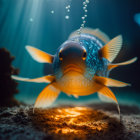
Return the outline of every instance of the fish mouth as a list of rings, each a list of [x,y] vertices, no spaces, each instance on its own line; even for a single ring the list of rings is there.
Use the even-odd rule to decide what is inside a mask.
[[[65,74],[72,71],[75,72],[81,73],[82,75],[83,71],[82,68],[81,68],[78,66],[74,64],[70,64],[64,68],[64,72],[63,73]]]

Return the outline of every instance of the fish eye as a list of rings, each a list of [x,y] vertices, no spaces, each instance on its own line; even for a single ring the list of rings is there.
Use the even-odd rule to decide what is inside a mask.
[[[83,54],[82,59],[85,60],[87,56],[87,53],[85,49],[84,50]]]
[[[59,55],[59,60],[63,61],[61,60],[63,60],[62,53],[60,50]]]

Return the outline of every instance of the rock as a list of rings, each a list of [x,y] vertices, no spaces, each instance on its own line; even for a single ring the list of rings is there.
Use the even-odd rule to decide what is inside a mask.
[[[17,75],[18,73],[18,69],[16,69],[12,66],[12,62],[14,59],[14,57],[10,55],[10,52],[4,48],[0,48],[0,106],[12,106],[19,105],[18,101],[17,101],[14,99],[14,95],[18,93],[17,87],[18,83],[14,81],[11,77],[12,73],[13,74]]]

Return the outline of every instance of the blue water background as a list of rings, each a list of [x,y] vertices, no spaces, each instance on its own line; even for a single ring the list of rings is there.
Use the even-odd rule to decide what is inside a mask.
[[[81,17],[82,17],[84,13],[82,7],[83,0],[17,0],[0,0],[0,47],[5,47],[10,51],[12,55],[16,57],[13,63],[14,66],[20,69],[19,75],[23,77],[27,77],[31,78],[40,77],[44,75],[44,64],[38,63],[32,59],[25,49],[25,45],[30,45],[47,52],[51,54],[55,54],[56,49],[66,40],[71,32],[79,28],[82,21]],[[115,61],[117,62],[124,61],[136,56],[140,56],[140,26],[136,23],[140,21],[140,19],[134,14],[140,13],[140,0],[131,1],[133,0],[90,0],[88,7],[88,16],[86,21],[86,26],[92,28],[98,28],[102,30],[112,38],[122,33],[124,41],[123,48],[119,55]],[[135,104],[140,105],[140,90],[139,86],[140,80],[139,81],[140,73],[139,61],[134,64],[118,68],[112,72],[110,76],[113,78],[130,83],[132,83],[132,87],[125,88],[113,89],[120,103]],[[16,97],[19,100],[30,104],[34,103],[35,99],[41,91],[47,84],[37,84],[33,83],[19,82],[19,87],[18,85],[19,93]],[[76,99],[73,97],[69,97],[63,93],[61,93],[57,101],[62,102],[72,101],[77,102],[84,102],[89,101],[93,102],[98,99],[96,94]],[[70,4],[71,6],[70,13],[67,12],[65,7]],[[65,19],[66,14],[71,18]],[[54,14],[50,13],[53,9]]]

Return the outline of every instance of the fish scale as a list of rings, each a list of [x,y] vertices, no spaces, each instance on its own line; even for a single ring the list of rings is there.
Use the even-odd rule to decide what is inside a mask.
[[[88,34],[84,34],[74,39],[81,41],[80,42],[81,46],[83,46],[87,49],[88,53],[89,53],[87,58],[86,61],[86,65],[90,66],[88,67],[85,73],[85,75],[86,77],[92,79],[95,74],[97,74],[99,76],[106,76],[107,74],[107,67],[108,61],[103,58],[101,59],[99,59],[98,51],[100,50],[101,46],[105,45],[104,44],[100,39],[94,36],[92,36]],[[94,37],[94,40],[91,38]],[[99,44],[101,45],[98,45]]]

